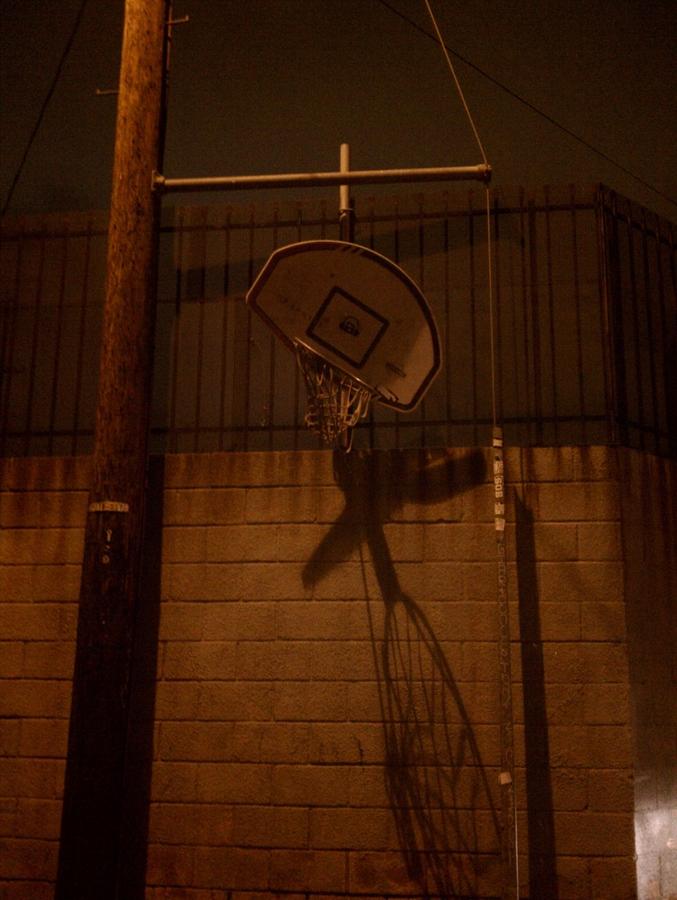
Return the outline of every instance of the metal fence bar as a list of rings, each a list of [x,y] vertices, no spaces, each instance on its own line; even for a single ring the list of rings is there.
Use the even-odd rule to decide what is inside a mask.
[[[52,455],[57,401],[58,395],[59,371],[60,355],[63,320],[64,297],[66,288],[66,274],[68,262],[68,232],[66,231],[61,239],[62,248],[58,296],[55,320],[55,348],[52,368],[51,389],[47,449],[48,455]]]
[[[535,443],[540,446],[543,442],[543,393],[541,360],[540,319],[540,299],[536,221],[536,209],[534,200],[529,200],[527,207],[528,248],[529,276],[529,292],[531,323],[531,336],[533,367],[534,425],[536,437]]]
[[[549,330],[550,358],[550,374],[552,394],[552,405],[555,416],[554,420],[553,439],[555,444],[559,444],[559,431],[557,418],[558,410],[557,357],[557,348],[554,309],[554,299],[552,253],[552,242],[550,204],[550,192],[546,187],[544,208],[545,220],[546,249],[547,287],[547,303]]]
[[[176,236],[176,259],[174,319],[171,340],[171,356],[172,360],[169,402],[169,451],[177,452],[178,448],[177,443],[178,434],[176,418],[177,414],[177,399],[179,364],[180,334],[179,326],[180,322],[182,293],[183,289],[182,268],[184,241],[184,211],[179,209]]]
[[[677,361],[675,357],[677,353],[677,310],[668,310],[668,298],[660,241],[655,241],[658,296],[660,319],[661,348],[663,363],[663,383],[667,449],[669,454],[673,456],[677,455]],[[673,293],[677,293],[674,265],[671,270]],[[670,256],[673,262],[675,257],[674,246],[672,246]],[[657,220],[657,230],[660,225]]]
[[[223,262],[222,285],[224,300],[222,307],[221,349],[219,363],[219,418],[218,449],[222,451],[224,447],[226,392],[228,348],[229,318],[230,304],[228,300],[230,281],[230,241],[231,233],[230,226],[231,212],[228,208],[224,225],[223,248]]]
[[[92,224],[90,219],[85,240],[85,254],[82,287],[80,294],[80,310],[76,357],[76,370],[72,427],[71,454],[76,456],[78,449],[77,437],[80,430],[81,396],[83,381],[83,369],[84,349],[87,315],[87,301],[90,279],[90,267],[92,231]]]
[[[595,217],[597,241],[598,271],[598,291],[600,326],[602,341],[604,385],[604,402],[606,414],[606,442],[611,445],[617,443],[617,433],[614,364],[614,330],[611,307],[612,275],[610,269],[610,253],[609,218],[606,205],[606,198],[603,189],[598,189],[595,198]]]
[[[644,423],[644,391],[642,357],[640,338],[640,324],[638,307],[637,284],[633,227],[629,214],[625,219],[627,248],[628,269],[630,281],[630,298],[632,318],[632,340],[634,352],[634,376],[632,380],[636,391],[636,417],[632,416],[630,421],[635,427]],[[641,449],[645,449],[645,433],[643,428],[639,428],[639,440]]]
[[[4,457],[6,449],[6,441],[9,432],[11,391],[13,378],[16,342],[14,338],[18,313],[18,303],[20,279],[24,245],[21,233],[17,241],[16,259],[14,269],[14,275],[10,300],[4,304],[2,317],[3,325],[2,356],[0,374],[2,381],[0,392],[0,397],[2,401],[0,412],[2,416],[2,432],[0,436],[0,450]]]
[[[513,444],[599,441],[601,423],[606,421],[606,439],[674,455],[677,451],[674,229],[603,189],[584,198],[574,187],[537,198],[522,191],[493,194],[491,205],[497,320],[498,404]],[[157,399],[153,428],[155,446],[173,451],[219,449],[295,449],[319,445],[303,428],[301,379],[286,349],[253,320],[242,298],[268,251],[286,242],[334,232],[325,201],[272,206],[186,212],[180,208],[160,229],[168,267],[163,282]],[[2,454],[82,452],[93,430],[91,399],[103,269],[94,242],[105,235],[90,216],[55,224],[27,221],[2,229],[3,249],[0,444]],[[472,192],[455,196],[443,194],[369,198],[358,213],[358,240],[394,258],[422,287],[431,300],[441,331],[445,370],[417,410],[407,416],[376,408],[357,429],[355,446],[395,447],[484,442],[489,424],[483,246],[475,219],[487,213],[475,205]]]
[[[35,304],[28,375],[28,386],[26,404],[24,435],[24,454],[28,456],[30,445],[31,425],[33,417],[33,403],[35,388],[36,365],[40,328],[40,312],[43,300],[42,287],[44,272],[46,237],[44,235],[40,241],[38,270],[35,297]]]
[[[577,372],[578,390],[578,402],[582,417],[581,423],[583,443],[587,443],[586,408],[585,390],[583,373],[584,369],[583,336],[581,317],[581,299],[579,269],[579,261],[575,193],[575,188],[572,184],[570,189],[571,211],[572,259],[572,268],[574,279],[574,295],[578,373]]]
[[[654,318],[652,306],[652,295],[650,281],[648,241],[646,219],[646,211],[642,210],[642,256],[644,299],[644,304],[646,312],[646,323],[649,348],[648,358],[652,412],[650,420],[653,425],[654,452],[659,452],[660,445],[659,432],[659,420],[656,371],[656,362],[654,350],[660,343],[654,329]]]

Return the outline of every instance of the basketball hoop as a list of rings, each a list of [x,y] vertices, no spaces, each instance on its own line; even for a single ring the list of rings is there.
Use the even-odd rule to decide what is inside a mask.
[[[308,397],[305,423],[308,428],[318,434],[325,444],[335,446],[345,451],[349,451],[352,443],[352,430],[367,413],[374,392],[356,378],[347,374],[331,364],[301,341],[297,339],[294,343],[298,365],[304,376]]]
[[[440,341],[432,312],[420,289],[397,264],[367,247],[344,241],[314,240],[288,245],[274,250],[246,294],[247,303],[296,355],[307,388],[308,400],[305,424],[328,444],[348,452],[352,442],[352,430],[366,414],[372,400],[398,412],[409,412],[420,402],[441,366]]]

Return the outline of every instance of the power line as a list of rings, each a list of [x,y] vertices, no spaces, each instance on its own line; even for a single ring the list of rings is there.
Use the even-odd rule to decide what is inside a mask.
[[[76,35],[83,15],[87,0],[81,0],[79,9],[50,86],[39,112],[37,120],[28,140],[23,154],[11,184],[0,215],[4,216],[11,202],[17,184],[21,176],[26,161],[41,125],[48,106],[55,90]]]
[[[645,187],[677,207],[677,201],[659,189],[591,143],[576,133],[487,72],[460,53],[456,51],[445,43],[445,47],[451,54],[481,75],[510,96],[591,151],[634,179]],[[385,0],[376,1],[425,36],[437,43],[437,37]]]

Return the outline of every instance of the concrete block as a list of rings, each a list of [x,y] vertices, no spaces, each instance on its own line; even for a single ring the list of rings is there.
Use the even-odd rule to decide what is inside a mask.
[[[153,763],[151,786],[151,798],[152,802],[178,803],[195,801],[197,797],[197,775],[198,767],[196,763],[157,761]]]
[[[159,760],[176,761],[225,761],[233,759],[232,741],[235,725],[229,722],[198,722],[191,720],[174,722],[166,721],[161,722],[157,744],[157,756]]]
[[[620,642],[625,640],[626,634],[626,612],[624,604],[613,602],[594,601],[581,603],[581,636],[583,641]]]
[[[311,678],[311,656],[315,646],[313,642],[305,641],[244,640],[237,642],[235,653],[237,675],[239,679],[255,681],[303,681]]]
[[[278,765],[273,767],[272,780],[272,802],[277,805],[296,806],[345,806],[347,802],[350,771],[344,766],[310,765]]]
[[[601,446],[579,447],[573,448],[574,477],[578,480],[616,480],[619,474],[618,449],[611,447]]]
[[[584,680],[584,673],[581,655],[581,645],[577,643],[567,643],[550,642],[542,644],[544,674],[547,683],[576,683]]]
[[[600,811],[621,811],[632,812],[634,808],[634,788],[632,772],[628,769],[599,769],[591,768],[588,772],[588,786],[589,806],[591,810]]]
[[[17,718],[7,718],[0,720],[0,757],[16,757],[19,751],[20,739],[21,720]]]
[[[586,743],[588,748],[588,763],[600,768],[630,768],[633,763],[633,750],[631,729],[629,725],[587,725]]]
[[[634,830],[632,814],[627,813],[563,812],[554,813],[555,838],[559,852],[565,855],[608,856],[626,857],[630,861],[634,852]]]
[[[161,641],[180,640],[178,641],[199,640],[202,635],[205,604],[194,602],[175,602],[163,599],[160,610],[159,637]]]
[[[393,562],[421,562],[425,556],[424,543],[425,530],[422,524],[416,523],[407,524],[401,523],[387,523],[383,525],[383,530]]]
[[[64,768],[64,764],[61,760],[26,758],[11,759],[4,758],[0,760],[0,785],[2,785],[1,796],[25,799],[32,798],[41,799],[56,799],[61,791]]]
[[[58,845],[56,841],[51,841],[32,839],[5,839],[0,840],[0,879],[16,880],[53,880],[56,875]]]
[[[622,858],[613,858],[604,857],[590,859],[591,886],[593,897],[607,896],[617,900],[633,900],[637,897],[636,870],[636,863],[632,857]]]
[[[0,530],[0,564],[16,565],[23,564],[61,565],[66,563],[81,564],[83,553],[84,530],[79,528],[23,528],[11,529]]]
[[[630,693],[629,685],[622,683],[585,684],[585,693],[584,710],[585,722],[589,724],[627,724],[631,722]]]
[[[349,864],[348,878],[350,892],[355,896],[366,893],[394,896],[420,896],[420,884],[411,878],[408,873],[406,863],[401,853],[394,851],[355,851],[348,854]]]
[[[622,555],[620,525],[618,522],[587,522],[577,524],[578,558],[582,560],[601,560],[618,561],[622,560]]]
[[[270,867],[270,886],[271,890],[296,890],[304,892],[318,891],[343,893],[346,887],[346,855],[341,851],[319,850],[279,850],[275,849],[271,852]]]
[[[371,641],[329,641],[306,644],[306,658],[305,677],[319,681],[340,681],[373,680],[376,672],[375,654],[377,650]]]
[[[80,565],[62,564],[58,565],[13,565],[0,568],[0,595],[5,603],[74,601],[78,599],[80,583]]]
[[[214,526],[206,529],[206,559],[211,562],[235,562],[274,561],[280,558],[278,546],[278,534],[284,530],[275,525],[260,525],[248,524],[246,525]]]
[[[276,721],[344,721],[347,716],[347,687],[345,683],[301,681],[303,682],[276,682],[274,691],[274,717]]]
[[[258,725],[258,732],[255,738],[249,723],[237,724],[233,743],[236,751],[255,761],[291,764],[302,764],[315,762],[311,755],[310,742],[310,725],[302,722],[277,722]],[[253,738],[256,742],[255,747],[251,747]]]
[[[23,660],[24,644],[19,641],[14,641],[4,640],[5,636],[0,633],[0,674],[0,678],[16,678],[21,675],[23,667]]]
[[[157,684],[155,706],[155,715],[157,723],[169,720],[195,720],[198,716],[198,709],[200,694],[200,684],[196,682],[174,682],[162,681]]]
[[[16,681],[7,682],[0,693],[0,717],[49,717],[64,718],[69,716],[71,693],[71,684],[67,681],[32,680],[24,679]]]
[[[584,716],[584,686],[579,684],[547,684],[545,688],[546,706],[548,722],[554,724],[577,724],[587,721]]]
[[[64,718],[58,719],[46,719],[22,719],[21,724],[21,738],[18,755],[24,757],[66,759],[68,737],[68,720]]]
[[[421,530],[424,544],[424,559],[429,560],[455,560],[463,562],[474,561],[494,561],[496,557],[496,549],[495,530],[492,524],[451,523],[442,525],[432,524]],[[407,526],[413,528],[422,526]]]
[[[91,478],[91,458],[86,456],[52,457],[35,457],[23,457],[5,458],[0,461],[0,482],[5,490],[38,492],[48,490],[61,491],[88,490]]]
[[[391,810],[385,809],[316,808],[310,810],[310,846],[320,849],[343,849],[347,850],[386,849],[392,847],[394,835]]]
[[[624,594],[623,581],[623,572],[621,564],[616,562],[545,562],[537,564],[539,593],[543,602],[622,602]]]
[[[370,639],[369,620],[367,614],[367,605],[364,600],[328,601],[307,600],[309,601],[289,601],[279,605],[277,612],[277,637],[283,640],[337,640]]]
[[[281,606],[273,602],[261,602],[249,601],[243,602],[227,601],[206,604],[202,618],[202,630],[203,638],[209,640],[250,640],[255,637],[259,640],[273,640],[278,632],[278,619],[282,610],[287,604]]]
[[[245,522],[245,489],[223,489],[219,488],[207,489],[193,489],[169,490],[165,492],[163,513],[165,526],[174,525],[186,525],[205,526]]]
[[[165,563],[204,562],[207,558],[207,528],[196,526],[173,526],[164,528],[162,536],[162,558]]]
[[[35,642],[27,642],[24,646],[23,675],[28,678],[47,679],[72,679],[75,651],[75,641],[37,641]]]
[[[314,722],[310,727],[308,735],[308,759],[313,762],[327,764],[349,764],[362,766],[376,763],[383,764],[385,752],[383,726],[379,723],[329,722]]]
[[[539,521],[552,522],[593,521],[618,521],[620,513],[618,485],[614,482],[581,482],[543,483],[534,485],[529,489],[527,505],[531,508]]]
[[[191,847],[183,847],[174,845],[150,843],[148,849],[146,876],[146,885],[179,885],[194,884],[194,857],[195,849]]]
[[[558,523],[536,522],[534,526],[534,546],[535,558],[539,561],[562,561],[578,559],[577,525],[570,523]]]
[[[581,630],[581,621],[580,603],[576,601],[557,600],[551,601],[544,600],[539,603],[540,625],[541,639],[546,642],[554,642],[558,641],[567,642],[580,640]]]
[[[232,600],[242,599],[245,592],[246,579],[244,570],[235,564],[179,563],[168,563],[163,566],[161,591],[163,599],[176,602]]]
[[[29,527],[42,528],[53,527],[64,528],[71,527],[84,528],[87,503],[87,491],[42,491],[38,492],[17,491],[0,493],[0,528],[15,527],[22,528]]]
[[[629,678],[627,648],[622,644],[601,643],[582,643],[580,650],[582,669],[584,680],[590,683],[601,683],[614,682],[627,683]]]
[[[202,762],[196,765],[197,777],[197,788],[192,797],[200,802],[238,804],[269,804],[274,798],[271,792],[271,766],[259,764],[220,763]]]
[[[266,682],[203,682],[200,687],[197,716],[201,720],[234,721],[266,721],[272,718],[274,698],[273,686]]]
[[[234,679],[238,672],[236,651],[237,645],[235,641],[170,642],[165,649],[162,671],[163,678],[170,680],[174,679],[187,680],[223,680]]]
[[[60,834],[62,804],[61,800],[27,798],[18,800],[16,815],[16,828],[14,836],[21,838],[35,838],[39,839],[57,841]]]
[[[54,890],[54,885],[52,881],[39,881],[32,879],[28,881],[21,881],[5,882],[2,886],[4,891],[3,900],[53,900]]]
[[[315,522],[318,518],[318,490],[313,488],[293,487],[249,488],[246,493],[246,521],[253,523]]]
[[[506,467],[510,479],[515,481],[538,482],[565,482],[574,480],[574,458],[578,448],[566,447],[524,447],[506,455]]]
[[[233,811],[231,807],[219,804],[181,802],[175,803],[157,801],[151,804],[149,823],[149,839],[151,843],[171,844],[188,846],[233,845]]]
[[[309,831],[309,810],[297,807],[262,806],[241,806],[234,807],[232,814],[233,822],[232,842],[240,846],[253,846],[282,848],[307,848]],[[312,841],[312,846],[321,847],[318,843]]]
[[[440,601],[420,605],[420,610],[426,618],[431,629],[438,641],[496,641],[498,634],[498,624],[495,599],[482,601]],[[419,616],[409,615],[410,625],[419,623]],[[426,635],[426,630],[418,625],[421,636]]]

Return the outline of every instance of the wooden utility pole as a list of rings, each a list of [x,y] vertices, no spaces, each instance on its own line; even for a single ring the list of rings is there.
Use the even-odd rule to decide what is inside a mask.
[[[159,202],[152,192],[152,172],[158,168],[163,111],[165,31],[168,9],[167,0],[126,0],[108,244],[107,274],[91,489],[86,524],[70,726],[64,794],[56,900],[119,900],[120,838],[124,828],[123,809],[130,679],[135,613],[142,599],[139,595],[153,351]]]

